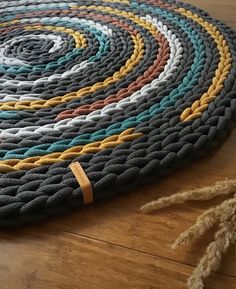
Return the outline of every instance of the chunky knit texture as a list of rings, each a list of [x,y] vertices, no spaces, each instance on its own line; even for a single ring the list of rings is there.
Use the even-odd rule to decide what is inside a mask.
[[[211,19],[207,13],[190,5],[170,0],[105,0],[101,1],[43,0],[21,0],[17,1],[1,1],[0,6],[0,209],[0,225],[4,226],[33,221],[83,205],[83,195],[76,179],[68,166],[75,161],[80,163],[91,183],[95,200],[107,198],[170,172],[208,149],[222,138],[230,127],[236,110],[236,48],[235,33],[227,26],[219,21]]]

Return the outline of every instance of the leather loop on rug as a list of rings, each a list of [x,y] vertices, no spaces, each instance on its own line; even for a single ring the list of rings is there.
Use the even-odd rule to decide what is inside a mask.
[[[69,165],[69,166],[75,176],[75,177],[79,184],[80,185],[83,196],[84,204],[88,204],[93,202],[93,191],[92,186],[85,172],[79,162],[74,162]]]

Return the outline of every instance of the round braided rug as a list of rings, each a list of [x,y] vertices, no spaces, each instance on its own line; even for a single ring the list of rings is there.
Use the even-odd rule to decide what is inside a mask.
[[[93,200],[105,199],[127,190],[134,186],[164,175],[207,150],[220,139],[231,126],[236,109],[236,44],[234,31],[219,21],[211,19],[204,11],[183,3],[169,0],[105,0],[101,1],[53,0],[20,0],[16,1],[1,1],[0,6],[0,187],[0,226],[36,220],[84,205],[84,191],[93,190]],[[78,162],[88,178],[85,188],[80,187],[78,179],[69,166],[73,162]]]

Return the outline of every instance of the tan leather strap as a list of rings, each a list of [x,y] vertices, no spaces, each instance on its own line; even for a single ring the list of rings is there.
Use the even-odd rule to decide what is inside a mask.
[[[83,196],[84,204],[88,204],[93,202],[93,191],[92,186],[85,172],[79,162],[74,162],[69,165],[69,166],[79,184],[80,185]]]

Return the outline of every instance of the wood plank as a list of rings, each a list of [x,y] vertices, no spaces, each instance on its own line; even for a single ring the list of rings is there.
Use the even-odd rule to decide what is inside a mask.
[[[76,289],[119,289],[123,288],[130,289],[171,289],[176,288],[181,289],[185,289],[185,282],[192,270],[190,266],[183,265],[170,261],[154,257],[144,253],[138,252],[117,246],[98,241],[92,240],[74,235],[53,230],[44,230],[36,234],[33,228],[31,230],[27,229],[6,234],[0,232],[0,238],[1,264],[0,268],[1,284],[1,289],[67,289],[71,288]],[[218,288],[225,289],[236,289],[236,283],[233,278],[215,274],[207,284],[206,289]]]

